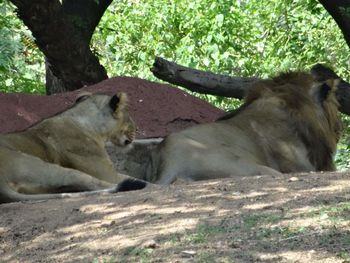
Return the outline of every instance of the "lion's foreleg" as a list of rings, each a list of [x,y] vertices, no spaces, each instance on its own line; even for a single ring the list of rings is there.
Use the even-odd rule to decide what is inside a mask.
[[[89,191],[112,187],[114,184],[100,180],[80,171],[63,167],[55,164],[45,162],[39,158],[29,155],[17,152],[10,151],[9,154],[11,159],[16,161],[15,165],[9,162],[1,164],[6,172],[8,173],[4,175],[10,186],[19,192],[31,194],[46,193],[68,192]]]
[[[128,177],[128,179],[120,182],[120,184],[115,184],[103,181],[87,174],[73,169],[65,168],[55,164],[45,162],[37,157],[9,150],[4,150],[7,154],[3,156],[3,159],[0,163],[5,173],[0,175],[0,203],[29,200],[37,200],[70,197],[74,197],[85,196],[93,194],[114,193],[122,191],[135,190],[141,189],[146,186],[146,182]],[[8,160],[16,160],[15,164]]]
[[[29,194],[21,193],[17,192],[4,184],[0,185],[0,204],[3,203],[23,201],[30,201],[41,200],[66,198],[83,197],[94,195],[108,194],[121,192],[124,191],[136,190],[143,189],[147,184],[146,182],[135,179],[129,179],[117,185],[112,185],[112,187],[107,188],[98,190],[81,192],[71,193],[59,193],[37,194]]]

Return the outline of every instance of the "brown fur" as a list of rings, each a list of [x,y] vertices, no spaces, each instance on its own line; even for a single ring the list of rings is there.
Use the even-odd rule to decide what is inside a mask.
[[[340,134],[340,121],[337,115],[338,103],[335,96],[335,91],[338,84],[338,80],[328,80],[324,82],[318,82],[313,79],[312,75],[301,72],[284,73],[274,79],[257,82],[249,91],[242,106],[237,110],[224,116],[214,123],[198,125],[172,135],[165,139],[153,156],[151,173],[146,174],[147,179],[162,184],[168,184],[179,178],[194,180],[242,175],[247,175],[318,171],[335,169],[333,157]]]
[[[288,109],[291,120],[296,132],[300,138],[307,147],[309,152],[309,157],[314,166],[316,171],[331,171],[335,169],[332,157],[336,149],[336,145],[340,137],[341,129],[340,120],[338,117],[338,110],[339,104],[336,99],[335,90],[338,84],[338,80],[328,80],[323,84],[328,86],[331,90],[326,100],[322,102],[322,113],[321,117],[318,113],[321,109],[315,108],[314,98],[308,94],[319,83],[314,83],[313,76],[302,72],[292,72],[283,74],[271,80],[262,81],[256,84],[254,88],[250,90],[245,99],[245,103],[249,104],[258,99],[274,96],[281,99],[281,103],[283,103],[285,108]]]

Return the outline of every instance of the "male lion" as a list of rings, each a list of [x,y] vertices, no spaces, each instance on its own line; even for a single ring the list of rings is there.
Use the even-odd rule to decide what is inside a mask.
[[[126,94],[121,93],[113,96],[84,94],[78,98],[76,104],[71,108],[53,117],[46,119],[35,125],[23,131],[4,135],[0,135],[0,203],[25,200],[34,200],[90,194],[92,192],[65,194],[61,193],[86,191],[101,192],[112,192],[139,189],[145,187],[145,183],[118,173],[114,170],[113,165],[105,149],[105,144],[107,140],[119,146],[124,146],[131,143],[135,135],[135,127],[126,108]],[[114,183],[120,183],[117,187]]]
[[[299,72],[283,74],[271,80],[264,80],[257,83],[249,90],[244,103],[239,109],[220,118],[217,122],[198,125],[170,135],[160,144],[157,150],[153,153],[146,172],[145,179],[158,184],[170,184],[177,179],[198,180],[236,176],[271,174],[318,171],[326,170],[331,171],[335,169],[333,157],[340,134],[340,121],[337,115],[338,103],[335,96],[335,91],[338,81],[333,79],[318,83],[310,74]]]

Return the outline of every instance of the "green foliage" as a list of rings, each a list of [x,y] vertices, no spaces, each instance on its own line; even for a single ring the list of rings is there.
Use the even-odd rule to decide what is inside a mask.
[[[44,65],[42,56],[36,46],[29,30],[24,27],[23,22],[16,18],[13,7],[6,1],[0,1],[0,91],[5,92],[35,92],[44,93]]]
[[[149,70],[155,56],[161,56],[191,67],[223,73],[244,76],[250,76],[254,75],[266,77],[278,71],[293,69],[305,69],[318,62],[324,62],[330,64],[340,73],[346,73],[348,47],[345,43],[341,33],[333,20],[316,0],[278,1],[267,1],[251,0],[233,1],[186,0],[168,1],[164,0],[150,1],[132,1],[122,0],[113,2],[103,17],[93,39],[93,46],[100,55],[102,61],[111,75],[130,75],[152,79],[153,77]]]
[[[346,170],[350,168],[350,136],[349,138],[350,132],[350,117],[348,116],[342,115],[343,131],[343,135],[337,147],[336,164],[338,170]]]

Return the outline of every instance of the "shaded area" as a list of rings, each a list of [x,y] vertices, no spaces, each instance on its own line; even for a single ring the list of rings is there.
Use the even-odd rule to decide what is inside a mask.
[[[341,262],[349,260],[350,228],[350,179],[348,174],[334,173],[311,173],[311,174],[272,176],[259,176],[199,182],[185,185],[176,185],[107,196],[94,196],[83,199],[52,200],[34,203],[18,203],[1,205],[0,230],[0,250],[3,262],[91,262],[95,260],[99,262],[259,262]]]

